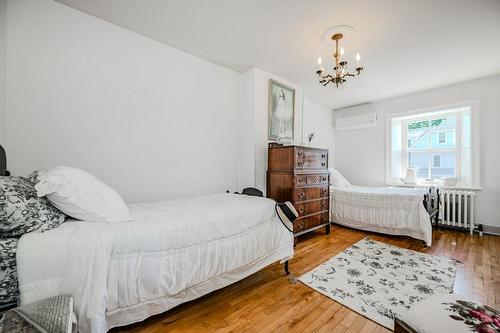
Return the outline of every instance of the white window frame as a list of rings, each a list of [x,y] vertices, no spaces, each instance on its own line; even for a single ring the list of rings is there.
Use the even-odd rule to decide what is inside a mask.
[[[392,137],[393,133],[392,122],[394,118],[409,117],[414,115],[430,113],[458,108],[466,107],[470,108],[470,118],[471,126],[470,130],[471,142],[471,154],[470,158],[471,176],[471,182],[466,184],[460,183],[454,188],[476,190],[481,190],[480,183],[480,136],[479,107],[479,101],[475,100],[462,101],[462,102],[446,104],[426,108],[416,109],[395,113],[386,114],[386,185],[403,185],[399,178],[394,176],[396,174],[404,175],[404,171],[401,164],[401,170],[392,170]],[[455,138],[456,144],[461,138],[461,134],[462,128],[458,129],[458,124]],[[425,182],[425,186],[431,184],[440,185],[440,182]],[[403,141],[404,145],[401,147],[407,147],[407,138],[405,137]],[[407,159],[407,154],[404,153],[402,157]],[[459,174],[457,169],[457,175]]]
[[[455,175],[461,175],[461,141],[461,135],[455,135],[455,147],[451,148],[433,148],[429,147],[424,149],[419,148],[409,149],[408,144],[407,133],[408,123],[412,122],[427,121],[431,122],[434,120],[449,117],[455,117],[456,121],[455,133],[461,133],[462,127],[460,113],[443,110],[443,112],[431,116],[411,117],[402,121],[403,132],[402,135],[402,142],[407,144],[403,145],[402,167],[404,171],[409,167],[408,162],[408,153],[413,152],[427,152],[431,154],[432,158],[429,159],[428,168],[427,181],[436,182],[437,179],[432,178],[431,171],[433,164],[434,153],[439,152],[455,152]],[[430,127],[429,134],[429,146],[432,140],[432,127]]]

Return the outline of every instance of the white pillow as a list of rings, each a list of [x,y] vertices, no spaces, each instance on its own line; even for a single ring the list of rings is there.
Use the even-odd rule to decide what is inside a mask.
[[[350,187],[352,186],[350,182],[336,169],[330,169],[330,173],[331,175],[330,177],[332,186],[335,187]]]
[[[36,171],[34,176],[29,176],[36,181],[35,188],[39,197],[45,196],[54,206],[67,215],[80,220],[94,222],[109,222],[130,221],[131,219],[129,210],[120,195],[113,189],[106,185],[90,174],[80,169],[63,166],[60,166],[45,170]]]

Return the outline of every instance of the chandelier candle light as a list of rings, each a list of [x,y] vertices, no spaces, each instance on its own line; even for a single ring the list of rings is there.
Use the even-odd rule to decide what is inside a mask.
[[[322,66],[322,60],[320,56],[318,59],[318,64],[319,68],[316,72],[319,77],[319,83],[325,86],[331,82],[335,83],[336,87],[338,88],[346,82],[346,78],[358,76],[363,72],[363,68],[360,64],[360,60],[361,58],[359,53],[356,54],[357,67],[355,68],[356,74],[349,73],[347,69],[347,61],[343,61],[341,58],[345,52],[341,46],[339,49],[339,41],[343,38],[343,34],[337,33],[330,38],[335,41],[335,52],[333,55],[335,62],[334,72],[333,75],[326,73],[324,68]]]

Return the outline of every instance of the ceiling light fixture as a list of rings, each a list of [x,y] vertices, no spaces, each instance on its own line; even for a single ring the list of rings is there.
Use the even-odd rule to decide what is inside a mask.
[[[357,67],[355,68],[356,74],[348,72],[347,67],[347,61],[341,59],[345,52],[344,48],[339,46],[339,42],[343,37],[343,33],[336,33],[331,36],[331,39],[335,41],[335,52],[333,56],[335,60],[334,74],[328,74],[322,66],[322,60],[320,56],[317,61],[319,68],[316,72],[319,77],[319,83],[325,86],[332,82],[336,85],[337,88],[341,87],[345,82],[348,77],[353,77],[358,76],[363,72],[363,68],[360,64],[361,57],[359,53],[356,54]]]

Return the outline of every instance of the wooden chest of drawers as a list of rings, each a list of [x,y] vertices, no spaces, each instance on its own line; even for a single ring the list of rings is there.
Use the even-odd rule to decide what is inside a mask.
[[[328,158],[328,150],[298,146],[281,146],[277,147],[270,147],[268,151],[267,196],[279,202],[291,201],[299,214],[299,218],[294,222],[294,231],[295,237],[325,226],[327,234],[330,232],[329,211],[329,185]]]

